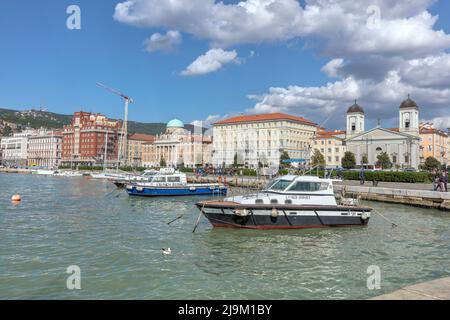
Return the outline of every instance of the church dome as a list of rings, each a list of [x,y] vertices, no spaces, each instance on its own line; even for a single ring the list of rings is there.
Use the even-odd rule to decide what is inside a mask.
[[[167,124],[167,128],[184,128],[184,124],[181,120],[177,119],[174,119],[170,121]]]
[[[408,94],[408,98],[400,104],[400,109],[417,109],[419,108],[417,104],[414,100],[410,99],[410,97]]]
[[[351,106],[348,108],[347,113],[363,113],[363,114],[365,113],[362,107],[356,103],[356,100],[355,103]]]

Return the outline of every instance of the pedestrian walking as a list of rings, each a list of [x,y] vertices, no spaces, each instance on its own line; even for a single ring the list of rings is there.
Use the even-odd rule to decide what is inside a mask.
[[[448,192],[448,171],[449,170],[445,169],[442,175],[443,185],[444,183],[444,188],[445,192]]]
[[[360,184],[363,185],[365,184],[365,176],[364,167],[361,167],[360,173],[359,174]]]

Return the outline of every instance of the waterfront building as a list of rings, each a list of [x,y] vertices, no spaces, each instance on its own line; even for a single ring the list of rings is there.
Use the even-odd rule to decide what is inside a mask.
[[[429,123],[421,123],[419,127],[420,131],[421,145],[421,153],[420,158],[422,165],[428,157],[433,157],[442,163],[446,165],[450,165],[450,158],[449,160],[450,152],[450,142],[449,133],[445,132],[445,131],[434,128],[433,124]]]
[[[117,164],[119,148],[119,139],[121,123],[116,120],[112,120],[103,115],[86,112],[75,112],[71,124],[64,126],[63,132],[62,153],[62,162],[66,165],[112,165]],[[106,150],[106,159],[105,156],[105,148]]]
[[[36,167],[56,168],[59,166],[61,159],[61,155],[63,135],[61,130],[56,130],[48,131],[50,130],[41,129],[36,132],[32,135],[28,137],[28,147],[27,158],[29,167],[38,166]]]
[[[0,144],[2,151],[3,164],[10,166],[27,166],[28,146],[28,138],[36,133],[36,131],[31,129],[27,129],[19,133],[15,133],[9,137],[2,137]]]
[[[362,107],[356,103],[350,107],[347,112],[347,125],[346,140],[347,150],[355,154],[357,165],[360,165],[364,156],[368,158],[368,164],[376,164],[378,155],[385,152],[389,155],[390,160],[393,164],[394,168],[411,168],[418,169],[420,161],[420,148],[419,121],[419,107],[409,96],[408,99],[402,102],[399,109],[399,127],[392,129],[383,128],[379,125],[369,131],[365,131],[365,113]]]
[[[232,166],[235,162],[248,168],[257,168],[260,166],[265,166],[275,168],[279,167],[281,155],[286,152],[293,161],[306,164],[310,161],[310,156],[312,148],[312,142],[316,134],[318,126],[313,122],[301,117],[280,113],[272,113],[270,114],[243,115],[230,118],[214,123],[213,128],[213,158],[212,162],[215,167]]]
[[[167,123],[165,132],[155,136],[154,143],[147,143],[143,144],[143,166],[148,167],[157,167],[165,163],[167,167],[193,167],[206,165],[211,163],[212,141],[212,137],[203,135],[202,128],[199,128],[199,132],[192,132],[186,129],[183,122],[178,119],[174,119]]]
[[[345,142],[345,136],[346,132],[341,130],[328,131],[320,130],[314,140],[314,149],[320,151],[323,156],[325,160],[325,164],[327,168],[334,168],[341,167],[341,162],[347,149]]]
[[[137,134],[132,134],[128,136],[127,143],[127,159],[128,165],[135,167],[139,167],[143,166],[143,155],[144,145],[150,145],[155,141],[155,136],[141,133],[135,133]]]

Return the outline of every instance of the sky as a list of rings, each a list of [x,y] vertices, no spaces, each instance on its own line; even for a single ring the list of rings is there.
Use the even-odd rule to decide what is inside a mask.
[[[33,1],[17,0],[4,2],[0,5],[0,107],[21,110],[43,107],[49,111],[68,114],[81,110],[102,113],[113,118],[123,118],[123,104],[120,98],[97,86],[97,81],[113,87],[132,97],[135,101],[130,107],[129,119],[144,122],[166,122],[176,117],[187,123],[202,121],[206,125],[227,117],[243,113],[282,112],[302,116],[329,129],[345,128],[345,111],[355,100],[365,109],[367,129],[376,125],[379,118],[383,127],[398,127],[398,106],[410,94],[420,107],[421,121],[433,121],[437,127],[450,128],[450,1],[418,0],[302,0],[249,0],[245,1],[183,0],[81,0],[45,0]],[[80,29],[68,29],[67,22],[74,23],[72,12],[66,13],[71,4],[80,7]]]

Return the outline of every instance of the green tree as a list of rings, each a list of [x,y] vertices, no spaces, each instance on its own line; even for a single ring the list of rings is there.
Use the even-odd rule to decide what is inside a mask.
[[[280,157],[280,166],[286,165],[285,164],[285,162],[283,161],[290,160],[290,157],[287,151],[283,151]]]
[[[368,162],[368,158],[366,154],[363,154],[361,158],[361,163],[364,164],[368,164],[369,160]]]
[[[13,133],[12,128],[7,125],[4,127],[3,134],[6,138],[7,137],[12,135]]]
[[[355,156],[352,152],[348,151],[346,152],[345,152],[344,156],[342,159],[342,167],[346,169],[351,169],[355,168],[356,164],[356,161]]]
[[[442,166],[440,162],[435,158],[430,156],[425,161],[423,168],[428,171],[439,170],[441,167]]]
[[[377,156],[377,165],[382,167],[384,169],[389,169],[392,167],[392,163],[390,159],[388,154],[385,152],[383,152]]]
[[[239,154],[235,153],[233,161],[233,167],[237,168],[239,166],[238,161],[238,155]]]
[[[161,158],[160,165],[161,168],[167,167],[165,166],[167,165],[166,162],[164,158]]]
[[[311,158],[311,165],[314,167],[318,166],[320,167],[324,167],[326,164],[325,159],[322,153],[317,149],[315,149],[313,154]]]

